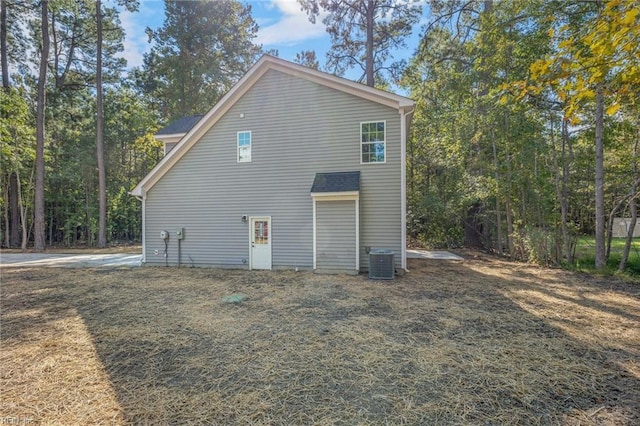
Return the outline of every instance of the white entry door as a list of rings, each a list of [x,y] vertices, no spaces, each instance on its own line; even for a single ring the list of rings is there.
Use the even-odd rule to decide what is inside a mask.
[[[265,269],[270,270],[272,267],[271,242],[272,233],[270,217],[251,217],[250,222],[250,269]]]

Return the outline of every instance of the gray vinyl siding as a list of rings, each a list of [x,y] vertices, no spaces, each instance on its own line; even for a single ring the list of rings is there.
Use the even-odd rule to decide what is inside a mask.
[[[241,215],[272,217],[272,256],[274,269],[292,267],[313,268],[313,209],[310,190],[316,172],[361,171],[360,212],[360,267],[367,270],[368,264],[365,247],[392,249],[399,255],[401,248],[401,212],[400,115],[398,110],[270,69],[146,194],[145,211],[145,253],[147,263],[164,264],[164,244],[159,237],[160,230],[171,231],[168,254],[169,264],[177,263],[178,246],[174,230],[185,227],[185,238],[181,246],[183,264],[201,266],[248,267],[249,251],[249,224],[241,220]],[[386,164],[360,164],[360,122],[386,120]],[[252,162],[237,163],[237,131],[252,131]],[[395,262],[400,267],[400,255]]]
[[[349,200],[345,201],[318,201],[316,205],[316,266],[318,270],[337,271],[355,271],[356,260],[355,256],[356,244],[356,224],[355,201]]]

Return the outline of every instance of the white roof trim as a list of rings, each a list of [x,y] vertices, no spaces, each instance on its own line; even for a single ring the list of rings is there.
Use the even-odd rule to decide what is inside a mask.
[[[268,55],[264,55],[239,81],[228,93],[224,95],[212,109],[188,132],[184,135],[180,141],[138,184],[129,194],[136,196],[141,196],[153,187],[159,180],[208,130],[259,80],[267,71],[272,69],[295,76],[381,104],[400,110],[407,107],[413,107],[414,101],[408,98],[338,77]]]
[[[334,198],[351,199],[355,199],[359,197],[359,191],[344,191],[342,192],[314,192],[310,193],[311,197],[320,199],[325,198]]]
[[[168,142],[179,141],[182,137],[186,135],[186,133],[175,133],[173,134],[158,134],[154,135],[155,138],[159,140],[164,142]]]

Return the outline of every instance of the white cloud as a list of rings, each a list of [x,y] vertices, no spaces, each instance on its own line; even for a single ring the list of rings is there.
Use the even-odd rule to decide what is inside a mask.
[[[141,44],[140,35],[136,34],[136,23],[131,13],[125,11],[120,14],[121,23],[125,33],[125,37],[123,43],[124,47],[124,51],[119,53],[119,56],[127,60],[127,67],[130,68],[142,65],[142,59],[144,51],[143,45]]]
[[[150,50],[151,45],[148,41],[148,37],[145,32],[147,26],[155,29],[157,25],[161,25],[162,21],[163,13],[162,3],[157,1],[141,1],[139,5],[139,11],[132,13],[125,10],[121,10],[120,15],[121,24],[125,32],[124,49],[119,55],[127,60],[127,68],[131,68],[143,65],[143,55]]]
[[[327,36],[321,15],[317,19],[316,25],[309,22],[306,12],[300,10],[299,3],[295,0],[272,0],[261,3],[259,8],[254,6],[253,14],[260,27],[255,42],[269,48],[275,48],[295,45],[302,42],[319,39]],[[124,51],[118,55],[127,60],[127,69],[143,65],[143,55],[152,48],[144,29],[148,26],[154,29],[161,26],[164,18],[164,10],[162,2],[155,0],[141,0],[139,4],[139,11],[131,13],[121,9],[120,18],[122,26],[125,30]],[[258,12],[260,8],[262,13]]]
[[[265,47],[281,45],[281,44],[292,45],[307,40],[320,38],[326,35],[325,26],[321,23],[322,17],[318,17],[316,24],[312,24],[308,19],[306,12],[300,10],[300,6],[296,0],[272,0],[271,5],[275,7],[282,16],[277,22],[260,28],[258,32],[257,43],[264,45]]]

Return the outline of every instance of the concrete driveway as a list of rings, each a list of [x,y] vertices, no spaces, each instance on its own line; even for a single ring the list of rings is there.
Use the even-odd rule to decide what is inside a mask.
[[[446,251],[436,251],[417,249],[407,249],[407,258],[422,259],[428,259],[451,260],[464,260],[463,258],[450,252]]]
[[[0,266],[5,267],[25,267],[40,266],[57,267],[80,268],[103,267],[107,268],[122,267],[136,267],[141,266],[142,258],[142,254],[123,253],[117,254],[66,254],[44,253],[0,253]],[[449,252],[443,251],[411,250],[407,250],[407,258],[414,258],[452,260],[463,260],[463,258]]]
[[[115,254],[66,254],[44,253],[0,253],[0,266],[5,267],[30,267],[37,266],[80,268],[102,267],[106,268],[123,267],[137,267],[141,265],[142,259],[142,254],[123,253]]]

